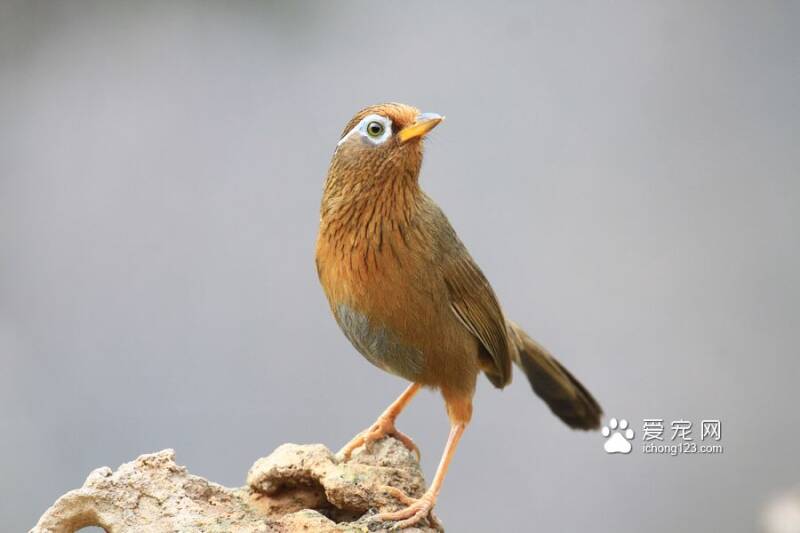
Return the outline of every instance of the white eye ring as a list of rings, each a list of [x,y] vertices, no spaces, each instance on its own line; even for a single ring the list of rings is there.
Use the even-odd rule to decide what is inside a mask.
[[[392,136],[392,123],[390,119],[381,115],[376,114],[372,114],[365,117],[337,143],[337,147],[342,145],[353,134],[358,133],[363,141],[369,142],[373,145],[378,145],[382,144]],[[381,128],[375,128],[376,123]]]

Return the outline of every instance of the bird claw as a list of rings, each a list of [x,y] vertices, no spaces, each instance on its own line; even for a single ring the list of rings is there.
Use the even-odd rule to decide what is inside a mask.
[[[399,511],[379,513],[373,517],[374,520],[383,521],[396,521],[389,529],[398,530],[413,526],[425,519],[429,522],[430,526],[438,530],[443,531],[442,525],[433,512],[433,507],[436,499],[431,495],[427,493],[420,498],[412,498],[399,489],[389,486],[385,486],[381,488],[390,495],[407,506]]]
[[[371,427],[360,433],[344,446],[340,452],[345,461],[349,460],[354,450],[363,445],[366,449],[370,449],[371,445],[378,440],[386,436],[392,436],[401,442],[406,448],[415,453],[418,462],[420,459],[420,453],[419,449],[410,437],[401,432],[395,427],[394,420],[386,417],[380,417]]]

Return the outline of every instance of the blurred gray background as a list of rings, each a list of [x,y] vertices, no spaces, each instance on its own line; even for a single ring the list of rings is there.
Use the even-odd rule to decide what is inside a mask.
[[[800,5],[795,2],[545,2],[472,6],[439,3],[71,2],[2,1],[0,9],[0,522],[3,531],[26,531],[61,493],[81,485],[90,470],[171,446],[190,471],[228,485],[240,485],[251,462],[283,442],[321,442],[336,449],[369,424],[406,385],[362,360],[336,327],[316,278],[313,253],[322,183],[338,136],[347,120],[364,105],[395,99],[449,117],[428,141],[422,184],[445,211],[496,289],[507,313],[551,349],[597,396],[609,416],[626,417],[637,431],[636,450],[628,456],[604,454],[601,434],[572,432],[552,416],[521,376],[501,393],[481,378],[474,415],[445,485],[437,511],[450,531],[754,531],[764,502],[800,481],[798,400],[800,308],[800,149]],[[647,456],[639,451],[642,418],[722,419],[724,454],[713,456]],[[417,441],[430,479],[449,431],[441,398],[429,392],[419,396],[398,422]]]

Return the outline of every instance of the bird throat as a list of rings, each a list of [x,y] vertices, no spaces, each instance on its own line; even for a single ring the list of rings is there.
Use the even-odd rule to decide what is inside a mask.
[[[331,172],[327,180],[321,206],[320,240],[337,259],[353,265],[361,264],[368,270],[372,263],[376,268],[385,257],[395,255],[398,246],[408,246],[408,240],[424,198],[424,194],[419,187],[415,174],[407,173],[389,175],[371,180],[353,179]]]

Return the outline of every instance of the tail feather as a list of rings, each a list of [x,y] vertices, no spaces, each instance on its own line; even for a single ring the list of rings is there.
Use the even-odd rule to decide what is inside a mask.
[[[526,375],[535,393],[545,401],[555,415],[572,428],[588,430],[598,428],[601,422],[602,408],[587,389],[542,346],[535,341],[514,323],[509,323],[510,336],[516,344],[518,357],[514,360]]]

